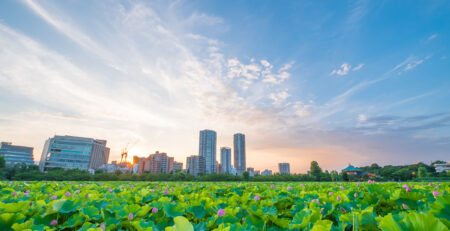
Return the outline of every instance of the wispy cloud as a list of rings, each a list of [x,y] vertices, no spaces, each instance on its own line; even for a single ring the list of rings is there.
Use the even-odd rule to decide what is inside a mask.
[[[433,34],[429,36],[427,40],[430,41],[436,38],[437,38],[438,34]]]
[[[331,76],[334,75],[338,75],[343,76],[349,74],[350,71],[356,71],[361,69],[364,65],[365,64],[360,64],[352,68],[352,66],[351,65],[347,63],[343,63],[338,69],[334,69],[330,74]]]

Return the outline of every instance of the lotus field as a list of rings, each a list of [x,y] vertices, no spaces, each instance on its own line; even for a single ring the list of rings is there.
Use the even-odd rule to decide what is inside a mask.
[[[0,182],[0,230],[163,230],[391,230],[448,230],[450,226],[450,206],[449,183],[381,183],[369,181],[362,183],[249,183],[227,182],[213,183],[191,182],[8,182]]]

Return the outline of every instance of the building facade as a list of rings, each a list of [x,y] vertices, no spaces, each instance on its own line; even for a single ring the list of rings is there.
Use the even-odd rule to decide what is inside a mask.
[[[182,162],[178,162],[174,161],[173,164],[173,172],[178,172],[183,170],[183,164]]]
[[[33,148],[31,147],[12,145],[12,143],[8,142],[1,142],[0,149],[0,156],[2,156],[5,158],[6,166],[13,166],[17,164],[21,164],[32,165],[34,164],[33,153]]]
[[[234,169],[235,167],[238,174],[242,174],[246,169],[246,150],[245,139],[245,135],[240,133],[236,133],[238,134],[234,134],[234,138],[233,142],[234,146]]]
[[[272,170],[266,169],[260,174],[263,176],[267,176],[272,175]]]
[[[212,173],[216,173],[216,145],[217,135],[215,131],[209,130],[202,130],[201,132],[200,130],[199,145],[199,156],[201,156],[204,158],[206,166],[206,173],[210,174]]]
[[[200,174],[202,174],[206,173],[206,162],[204,157],[202,156],[192,155],[188,157],[186,162],[187,164],[186,168],[188,173],[192,175],[197,176]]]
[[[226,147],[222,147],[220,150],[221,168],[221,173],[227,174],[231,174],[231,167],[232,169],[231,160],[231,148]]]
[[[279,163],[279,174],[290,174],[290,164],[288,163]]]
[[[108,162],[110,150],[106,145],[107,141],[90,138],[77,137],[71,136],[54,136],[53,138],[49,138],[45,143],[40,162],[40,171],[46,171],[52,168],[76,169],[89,170],[95,170]]]
[[[247,172],[248,172],[250,177],[253,177],[255,175],[255,171],[254,168],[249,167],[248,169],[247,167]]]

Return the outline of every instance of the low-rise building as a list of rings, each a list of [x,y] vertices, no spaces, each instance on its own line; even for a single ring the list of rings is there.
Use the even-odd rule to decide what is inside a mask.
[[[266,169],[260,174],[263,176],[267,176],[272,175],[272,170]]]
[[[441,164],[435,164],[435,168],[436,172],[440,173],[441,172],[446,172],[450,170],[450,164],[448,161],[447,163]]]
[[[33,152],[33,148],[31,147],[12,145],[12,143],[10,142],[1,142],[0,149],[0,156],[2,156],[5,158],[6,166],[13,166],[17,164],[21,164],[32,165],[34,164]]]

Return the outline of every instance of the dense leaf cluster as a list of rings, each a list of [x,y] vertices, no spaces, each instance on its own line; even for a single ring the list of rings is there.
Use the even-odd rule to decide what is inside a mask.
[[[70,182],[0,182],[0,230],[193,230],[239,231],[250,230],[429,230],[447,230],[450,226],[450,183],[417,183],[411,184],[389,183],[293,183],[254,183],[224,182],[220,183],[178,182]]]

